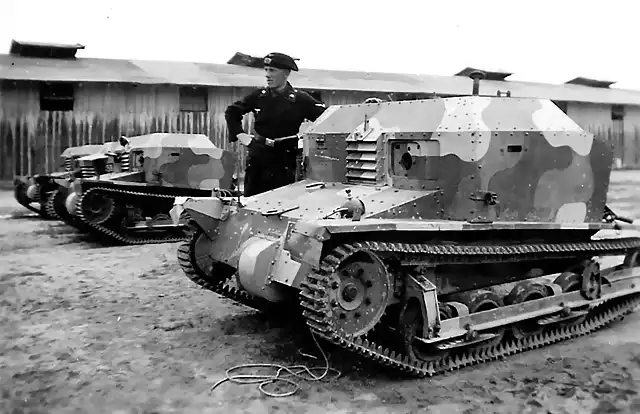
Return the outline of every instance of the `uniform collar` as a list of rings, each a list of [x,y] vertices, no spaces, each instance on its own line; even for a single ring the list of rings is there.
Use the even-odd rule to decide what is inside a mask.
[[[294,89],[288,80],[285,86],[282,90],[277,92],[269,88],[266,89],[273,95],[280,95],[287,96],[294,92]]]

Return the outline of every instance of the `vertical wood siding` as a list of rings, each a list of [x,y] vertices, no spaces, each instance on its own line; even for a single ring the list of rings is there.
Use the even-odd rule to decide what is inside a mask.
[[[227,106],[250,92],[251,88],[209,87],[208,112],[184,112],[179,110],[179,87],[174,85],[85,84],[76,84],[74,111],[41,111],[38,85],[26,82],[11,84],[5,82],[0,85],[0,167],[0,179],[9,179],[16,175],[30,175],[59,169],[61,165],[60,155],[67,147],[86,144],[96,144],[116,139],[123,135],[128,136],[159,132],[205,133],[217,146],[239,153],[239,171],[245,166],[246,150],[238,144],[229,142],[224,113]],[[322,100],[329,105],[361,102],[373,94],[360,92],[340,92],[322,91]],[[243,122],[246,131],[252,130],[253,116],[248,113]]]
[[[30,175],[60,169],[60,154],[66,147],[87,144],[96,144],[116,139],[123,135],[128,136],[159,132],[211,133],[210,113],[204,112],[179,112],[179,87],[170,85],[166,86],[95,84],[78,84],[76,88],[74,110],[64,112],[40,110],[39,90],[36,85],[24,83],[9,87],[0,87],[0,147],[3,153],[0,159],[0,179],[7,179],[17,175]]]
[[[4,82],[0,84],[0,179],[10,179],[17,175],[30,175],[59,169],[61,165],[60,155],[66,147],[85,144],[96,144],[116,139],[122,135],[128,136],[159,132],[205,133],[216,146],[239,153],[238,173],[245,166],[246,149],[235,142],[230,144],[224,114],[226,107],[250,92],[251,88],[219,87],[209,87],[208,112],[184,112],[179,110],[180,98],[179,87],[175,85],[82,84],[76,86],[74,110],[67,112],[41,111],[38,85],[27,83],[10,84]],[[583,108],[571,104],[567,113],[585,128],[605,137],[614,145],[616,153],[623,165],[638,165],[640,161],[640,109],[624,125],[624,131],[613,127],[610,120],[606,120],[602,108]],[[324,91],[319,91],[321,99],[328,105],[359,103],[372,96],[388,99],[388,94],[356,91]],[[252,131],[253,116],[248,113],[243,122],[245,130]],[[594,117],[595,111],[602,116]]]

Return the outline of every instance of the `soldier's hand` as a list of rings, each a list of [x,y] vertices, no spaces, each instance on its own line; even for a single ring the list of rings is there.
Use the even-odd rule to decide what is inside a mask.
[[[239,133],[237,136],[238,141],[240,141],[240,143],[246,146],[249,146],[251,143],[253,139],[252,135],[245,133]]]

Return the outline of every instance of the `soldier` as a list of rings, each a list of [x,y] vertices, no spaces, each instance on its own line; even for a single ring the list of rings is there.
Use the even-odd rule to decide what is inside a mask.
[[[296,160],[298,149],[297,139],[284,140],[278,142],[273,139],[296,135],[304,120],[315,121],[327,107],[323,103],[316,100],[307,93],[294,89],[288,80],[291,71],[299,71],[293,58],[282,53],[270,53],[264,57],[263,63],[266,75],[267,87],[257,89],[227,108],[225,115],[231,142],[239,141],[249,148],[244,181],[244,196],[251,196],[295,182]],[[242,127],[242,117],[249,112],[253,112],[255,136],[245,133]]]

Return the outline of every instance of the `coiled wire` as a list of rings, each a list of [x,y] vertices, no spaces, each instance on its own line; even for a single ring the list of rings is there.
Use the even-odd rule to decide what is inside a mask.
[[[326,378],[331,370],[336,375],[331,380],[337,379],[341,376],[341,372],[329,366],[329,360],[319,343],[313,332],[310,332],[313,340],[317,348],[320,352],[325,363],[325,367],[314,367],[310,368],[304,365],[298,365],[287,367],[277,364],[243,364],[235,366],[226,370],[226,377],[215,383],[209,390],[209,394],[220,385],[227,381],[239,384],[259,384],[258,389],[265,395],[271,397],[285,397],[293,395],[300,390],[300,385],[290,377],[293,377],[308,381],[320,381]],[[242,369],[249,369],[251,368],[271,368],[276,370],[275,374],[268,375],[266,374],[232,374],[232,372]],[[292,387],[292,390],[279,393],[273,392],[264,388],[268,385],[278,382],[285,383]],[[323,370],[321,375],[315,375],[312,371]],[[315,356],[299,353],[303,355],[315,358]]]

